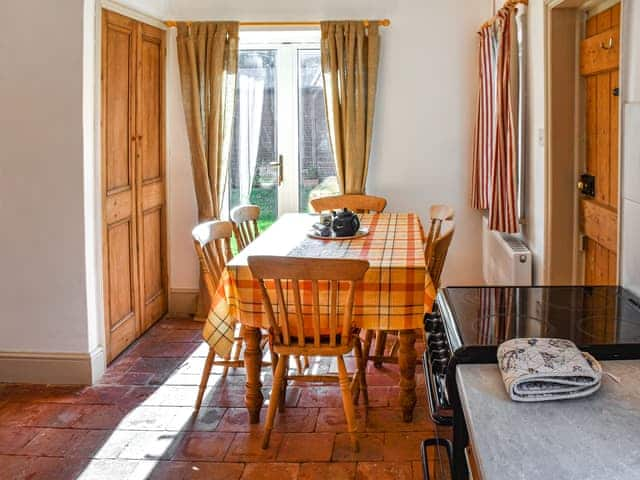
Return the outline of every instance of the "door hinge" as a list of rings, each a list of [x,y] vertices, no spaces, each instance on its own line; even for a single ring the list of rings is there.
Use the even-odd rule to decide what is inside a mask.
[[[619,97],[620,91],[619,87],[615,87],[612,92],[614,97]]]

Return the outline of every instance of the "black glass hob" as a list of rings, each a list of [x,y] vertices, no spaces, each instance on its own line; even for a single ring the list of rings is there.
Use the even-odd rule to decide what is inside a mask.
[[[438,304],[451,350],[487,346],[496,346],[508,339],[519,337],[540,337],[569,339],[584,349],[593,350],[599,356],[604,355],[608,358],[622,358],[624,353],[640,355],[640,299],[624,288],[612,286],[571,286],[567,287],[456,287],[443,289],[439,295]]]

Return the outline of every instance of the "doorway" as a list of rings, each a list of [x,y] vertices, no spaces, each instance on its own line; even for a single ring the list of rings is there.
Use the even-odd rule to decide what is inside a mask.
[[[619,150],[619,84],[621,3],[608,0],[597,2],[567,0],[552,2],[547,11],[547,110],[548,134],[546,218],[547,226],[545,265],[545,283],[552,284],[614,285],[618,283],[618,260]]]
[[[227,204],[229,208],[242,204],[253,203],[261,208],[260,230],[268,227],[280,214],[292,212],[305,212],[309,210],[309,198],[338,193],[335,166],[328,134],[320,58],[320,30],[294,31],[242,31],[240,35],[239,63],[235,102],[234,131],[231,150],[229,183]]]

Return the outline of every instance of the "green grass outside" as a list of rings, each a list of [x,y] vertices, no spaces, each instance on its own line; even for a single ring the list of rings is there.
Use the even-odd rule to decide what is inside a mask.
[[[268,188],[262,187],[254,187],[250,195],[250,203],[256,205],[260,206],[261,210],[260,218],[258,222],[259,231],[262,232],[272,225],[278,218],[277,201],[277,187],[272,187]],[[310,186],[300,186],[300,211],[308,211],[308,206],[309,196],[314,187]],[[232,208],[240,204],[240,195],[238,189],[231,189],[231,204]],[[232,243],[232,249],[234,256],[237,252],[235,238]]]
[[[253,187],[250,197],[250,203],[261,207],[261,213],[258,222],[259,231],[262,232],[274,223],[277,218],[277,191],[276,187],[270,188],[265,188]],[[232,208],[240,204],[240,195],[238,189],[231,189],[231,204]],[[232,251],[233,255],[237,255],[237,247],[235,237],[232,242]]]

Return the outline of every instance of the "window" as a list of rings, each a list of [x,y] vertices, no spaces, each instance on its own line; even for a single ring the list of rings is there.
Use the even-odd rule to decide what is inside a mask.
[[[309,211],[309,198],[338,193],[334,159],[328,134],[320,58],[319,31],[289,32],[267,32],[241,31],[233,138],[230,161],[229,208],[245,203],[252,203],[261,206],[261,229],[266,228],[282,213]]]

